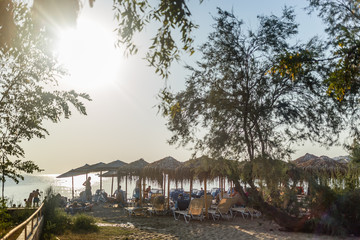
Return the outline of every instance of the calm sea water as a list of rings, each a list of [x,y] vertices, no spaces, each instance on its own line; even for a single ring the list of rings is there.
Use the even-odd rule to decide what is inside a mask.
[[[9,203],[19,205],[24,203],[24,199],[27,199],[30,193],[34,190],[39,189],[41,193],[40,199],[43,200],[46,190],[50,187],[52,187],[54,191],[66,197],[71,198],[72,185],[72,181],[71,177],[67,178],[55,178],[60,174],[36,174],[32,175],[24,175],[25,179],[17,184],[11,180],[7,180],[5,183],[5,196],[9,199]],[[79,196],[80,192],[85,190],[85,188],[82,184],[86,179],[86,175],[83,175],[74,177],[74,184],[75,196]],[[100,188],[100,179],[98,175],[94,174],[90,174],[87,176],[91,176],[92,190],[94,195],[95,190]],[[112,178],[103,178],[102,185],[103,183],[103,188],[107,193],[111,193],[111,186]],[[133,188],[134,190],[136,178],[128,181],[128,191],[127,197],[131,199]],[[154,182],[148,182],[147,180],[146,184],[151,186],[154,190],[156,188],[160,189],[162,187]],[[216,181],[208,184],[208,189],[218,186],[218,182]],[[199,182],[194,182],[193,188],[200,189],[201,186]],[[120,184],[125,191],[125,180],[123,179]],[[185,190],[189,190],[189,184],[184,184],[183,187]],[[169,188],[174,188],[176,187],[175,183],[171,183]],[[114,177],[114,192],[117,181]],[[180,187],[179,183],[178,187]]]

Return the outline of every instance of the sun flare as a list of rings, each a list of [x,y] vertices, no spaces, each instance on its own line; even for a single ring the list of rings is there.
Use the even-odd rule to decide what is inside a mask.
[[[67,85],[76,89],[77,90],[84,90],[101,87],[112,83],[117,82],[121,66],[122,55],[119,50],[114,47],[115,37],[111,29],[105,28],[97,23],[92,21],[79,19],[76,29],[69,29],[62,32],[57,48],[60,63],[63,65],[71,77],[65,79]]]

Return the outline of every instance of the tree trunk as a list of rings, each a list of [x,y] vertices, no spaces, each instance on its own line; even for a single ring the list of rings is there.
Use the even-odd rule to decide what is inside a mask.
[[[261,211],[265,213],[269,216],[278,224],[283,228],[279,230],[292,231],[300,231],[304,230],[305,224],[305,222],[311,218],[311,215],[307,216],[304,216],[301,218],[291,216],[285,212],[275,207],[264,201],[260,194],[257,190],[255,184],[254,186],[253,182],[248,182],[251,188],[252,189],[251,194],[256,203],[258,203],[260,208],[261,208]]]
[[[2,163],[2,199],[0,200],[4,201],[5,197],[4,199],[4,192],[5,176],[5,160],[4,162],[5,157],[3,154]]]

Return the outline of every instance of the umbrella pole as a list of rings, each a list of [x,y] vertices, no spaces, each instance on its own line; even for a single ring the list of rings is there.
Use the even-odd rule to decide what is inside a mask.
[[[140,200],[139,198],[140,203],[139,201],[141,207],[142,204],[142,199],[141,195],[142,197],[141,184],[142,186],[141,181],[141,177],[139,177],[139,196]]]
[[[120,183],[120,179],[118,175],[117,177],[117,186],[116,190],[121,190],[119,189]]]
[[[222,187],[222,179],[219,175],[219,183],[220,195],[221,197]]]
[[[145,177],[143,180],[143,198],[145,201]]]
[[[126,182],[125,180],[125,189],[126,199],[126,203],[127,201],[127,174],[125,177]]]
[[[190,199],[191,201],[191,196],[193,185],[192,187],[193,183],[192,178],[190,180],[190,192],[189,194],[190,196],[189,195]]]
[[[168,209],[170,209],[170,204],[169,206],[170,200],[170,180],[169,175],[167,175],[168,179],[168,200],[167,198],[168,202],[167,200]]]
[[[102,189],[102,171],[100,171],[100,192]]]
[[[205,176],[204,181],[204,192],[205,208],[205,216],[208,217],[208,208],[207,204],[208,206],[207,201],[207,179]]]
[[[222,188],[221,189],[221,197],[222,199],[224,194],[225,188],[225,178],[222,178],[221,181]]]
[[[112,176],[111,189],[110,196],[112,196],[113,192],[113,188],[114,176]]]
[[[72,176],[72,199],[74,199],[74,176]]]
[[[166,196],[165,194],[166,184],[166,176],[163,172],[163,195]]]

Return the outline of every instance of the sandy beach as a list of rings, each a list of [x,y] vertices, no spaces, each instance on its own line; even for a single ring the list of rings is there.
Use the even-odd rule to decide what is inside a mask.
[[[321,235],[302,233],[284,232],[278,230],[280,226],[265,217],[250,219],[243,219],[240,215],[231,221],[223,220],[217,221],[209,220],[201,221],[193,220],[188,224],[183,220],[175,220],[171,215],[161,216],[142,216],[128,217],[124,209],[111,207],[109,204],[94,206],[93,211],[86,213],[97,218],[100,226],[111,226],[133,228],[137,228],[136,234],[131,238],[136,239],[202,239],[206,240],[213,239],[295,239],[299,240],[306,239],[358,239],[360,238],[350,237],[344,238],[325,235]]]

